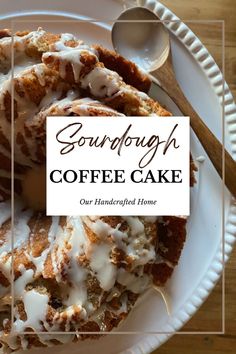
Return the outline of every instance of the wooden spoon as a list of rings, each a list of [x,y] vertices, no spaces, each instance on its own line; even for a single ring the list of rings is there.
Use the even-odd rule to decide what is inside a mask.
[[[236,197],[236,163],[230,155],[192,107],[183,93],[176,79],[172,63],[172,59],[169,36],[169,33],[156,15],[151,11],[143,7],[135,7],[124,11],[113,25],[112,32],[112,40],[115,50],[127,58],[133,61],[145,70],[149,72],[160,82],[161,86],[167,93],[185,116],[189,116],[191,126],[213,164],[220,177],[224,178],[222,166],[223,157],[224,157],[225,175],[225,184],[234,197]]]

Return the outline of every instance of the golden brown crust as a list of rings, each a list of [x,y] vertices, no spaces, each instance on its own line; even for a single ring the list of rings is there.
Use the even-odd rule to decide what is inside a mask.
[[[99,56],[100,61],[104,63],[107,68],[115,71],[123,78],[126,83],[131,85],[139,90],[147,93],[151,85],[151,81],[147,74],[142,71],[132,62],[124,58],[115,52],[111,50],[105,48],[100,45],[94,45],[93,47],[95,48]],[[31,39],[26,39],[26,48],[25,53],[30,57],[36,58],[40,58],[43,53],[56,50],[55,45],[61,38],[61,34],[54,34],[49,32],[45,32],[37,41],[32,43]],[[64,45],[72,48],[84,43],[80,39],[74,38],[75,39],[68,40],[64,42]],[[0,31],[0,38],[9,37],[12,35],[10,30],[4,29]],[[21,37],[27,36],[31,32],[26,30],[27,31],[19,31],[14,34]]]
[[[3,38],[10,37],[11,35],[11,31],[8,29],[0,29],[0,39]]]
[[[114,51],[105,48],[99,45],[94,45],[94,47],[97,51],[99,55],[99,60],[104,63],[104,64],[108,69],[116,71],[124,80],[128,84],[134,87],[139,90],[147,93],[149,90],[151,85],[151,81],[147,74],[143,72],[132,62],[126,59]]]

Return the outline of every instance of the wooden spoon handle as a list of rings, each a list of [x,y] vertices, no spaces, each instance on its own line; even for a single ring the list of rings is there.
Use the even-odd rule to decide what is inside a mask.
[[[168,94],[179,108],[183,114],[190,117],[190,122],[191,126],[205,150],[210,159],[221,178],[223,178],[222,163],[223,153],[225,160],[225,183],[230,192],[236,197],[236,163],[228,152],[224,149],[222,145],[215,136],[206,125],[195,111],[184,95],[175,77],[171,60],[171,56],[170,54],[167,60],[162,67],[151,74],[158,79],[160,83],[163,88]]]

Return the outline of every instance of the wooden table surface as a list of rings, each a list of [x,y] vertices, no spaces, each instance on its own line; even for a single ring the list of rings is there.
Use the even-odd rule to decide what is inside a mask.
[[[153,352],[154,354],[219,354],[236,353],[236,246],[226,266],[226,277],[225,281],[226,297],[225,301],[226,317],[226,330],[224,335],[175,335],[169,341]],[[214,20],[216,19],[225,20],[225,77],[236,99],[236,0],[161,0],[161,2],[171,10],[179,17],[184,20]],[[187,331],[221,331],[221,281],[220,281],[200,309],[183,329]],[[220,33],[216,25],[202,26],[188,24],[199,37],[206,46],[220,67],[222,66],[221,53],[221,42]]]

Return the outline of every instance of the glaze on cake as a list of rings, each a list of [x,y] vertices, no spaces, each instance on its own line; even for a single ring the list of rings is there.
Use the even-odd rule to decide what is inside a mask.
[[[79,332],[109,332],[125,318],[135,303],[139,295],[154,285],[163,286],[172,273],[175,266],[178,262],[185,239],[186,217],[137,217],[131,216],[46,217],[44,211],[27,207],[25,195],[27,177],[31,171],[37,171],[45,166],[46,116],[53,116],[106,116],[142,115],[171,116],[169,112],[146,94],[151,84],[149,78],[133,64],[117,54],[98,45],[88,46],[71,34],[53,34],[38,28],[38,31],[17,33],[13,35],[14,45],[11,49],[12,38],[9,30],[0,30],[0,225],[0,295],[1,299],[0,324],[0,342],[6,351],[63,343],[88,338],[99,338],[94,334],[80,334]],[[11,253],[11,150],[12,92],[14,92],[14,165],[15,175],[14,186],[15,192],[14,247]],[[11,325],[11,263],[13,265],[14,321]],[[31,330],[39,332],[77,332],[76,334],[23,334]],[[14,50],[14,80],[11,82],[11,54]],[[194,165],[191,161],[191,185],[194,181]]]

